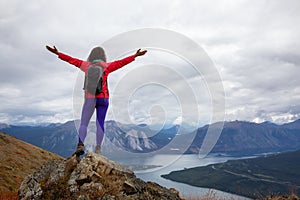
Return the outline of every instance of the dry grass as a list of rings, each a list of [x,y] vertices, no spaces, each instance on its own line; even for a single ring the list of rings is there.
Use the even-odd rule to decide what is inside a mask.
[[[1,191],[0,194],[0,200],[18,200],[18,196],[17,192],[5,191]]]
[[[300,199],[296,194],[292,193],[292,194],[288,195],[274,196],[270,196],[263,199],[265,200],[300,200]]]
[[[17,191],[21,183],[26,176],[31,173],[37,169],[45,162],[51,159],[57,159],[62,158],[54,154],[42,149],[27,143],[19,140],[9,135],[0,132],[0,154],[1,152],[0,161],[0,200],[5,199],[17,199]]]

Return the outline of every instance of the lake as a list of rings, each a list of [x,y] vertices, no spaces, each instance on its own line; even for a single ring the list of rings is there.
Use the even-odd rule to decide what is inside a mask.
[[[182,170],[186,168],[189,168],[201,166],[205,166],[211,164],[226,162],[227,160],[240,159],[236,157],[224,156],[210,155],[204,158],[199,158],[197,154],[185,155],[165,155],[143,156],[139,154],[135,157],[110,158],[121,164],[133,169],[137,177],[145,181],[152,181],[157,183],[165,187],[170,188],[174,188],[178,190],[183,197],[202,197],[210,193],[214,194],[220,197],[224,197],[234,199],[248,199],[248,198],[212,189],[196,187],[185,184],[172,181],[162,178],[161,175],[170,173],[171,171]],[[242,157],[245,158],[250,158],[248,157]]]

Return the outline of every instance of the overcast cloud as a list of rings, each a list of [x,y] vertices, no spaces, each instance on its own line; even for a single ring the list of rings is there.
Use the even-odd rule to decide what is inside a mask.
[[[245,120],[259,122],[268,121],[283,123],[300,118],[300,25],[300,2],[296,0],[264,0],[192,1],[116,1],[90,1],[68,0],[41,1],[1,0],[0,5],[0,65],[1,69],[0,80],[0,122],[9,124],[63,122],[74,119],[73,104],[73,92],[78,74],[78,70],[46,51],[45,44],[56,45],[60,51],[85,60],[92,47],[99,45],[114,36],[127,31],[150,27],[168,29],[187,36],[203,47],[216,66],[222,79],[226,96],[226,120]],[[202,125],[211,121],[211,107],[209,95],[202,77],[194,76],[180,80],[176,74],[159,74],[161,78],[173,84],[175,88],[153,87],[145,87],[132,93],[129,101],[122,102],[127,89],[141,87],[134,84],[151,77],[149,73],[139,76],[126,87],[111,95],[111,105],[107,119],[113,119],[124,122],[149,123],[179,123],[183,121],[193,124],[198,123]],[[137,73],[139,67],[155,67],[172,66],[176,69],[184,68],[186,74],[191,69],[186,62],[164,52],[149,49],[148,54],[115,73],[110,74],[110,88],[118,88],[117,81],[133,72]],[[189,113],[181,116],[181,102],[176,101],[176,96],[188,95],[186,84],[193,85],[194,105],[186,105]],[[180,93],[174,95],[171,89]]]

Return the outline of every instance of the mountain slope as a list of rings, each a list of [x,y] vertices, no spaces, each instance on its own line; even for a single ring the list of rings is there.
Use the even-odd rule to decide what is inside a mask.
[[[22,141],[19,140],[9,135],[0,132],[0,154],[1,152],[0,161],[0,199],[3,194],[8,191],[13,192],[11,193],[16,193],[24,178],[38,168],[39,168],[41,164],[49,160],[54,159],[62,159],[59,156]]]
[[[15,126],[11,125],[4,128],[0,129],[0,131],[7,133],[23,141],[27,142],[31,144],[47,150],[48,151],[53,152],[64,157],[71,156],[77,144],[78,140],[77,132],[76,130],[74,121],[72,121],[62,124],[53,124],[46,126]]]
[[[284,153],[251,159],[239,160],[234,160],[219,164],[215,164],[203,167],[199,167],[178,171],[172,172],[167,175],[163,175],[163,177],[174,181],[186,183],[195,186],[213,188],[228,192],[250,197],[253,198],[261,198],[269,195],[280,194],[289,194],[293,190],[300,195],[300,150],[297,151]]]

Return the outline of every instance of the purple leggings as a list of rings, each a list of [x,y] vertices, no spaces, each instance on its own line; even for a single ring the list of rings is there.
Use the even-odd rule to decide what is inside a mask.
[[[105,98],[86,98],[83,106],[82,111],[81,122],[79,130],[79,142],[84,142],[85,139],[87,134],[87,128],[90,120],[94,112],[94,111],[96,107],[96,115],[97,113],[96,119],[97,123],[96,124],[97,129],[96,134],[96,141],[97,145],[101,145],[104,135],[104,123],[109,103],[109,99]]]

